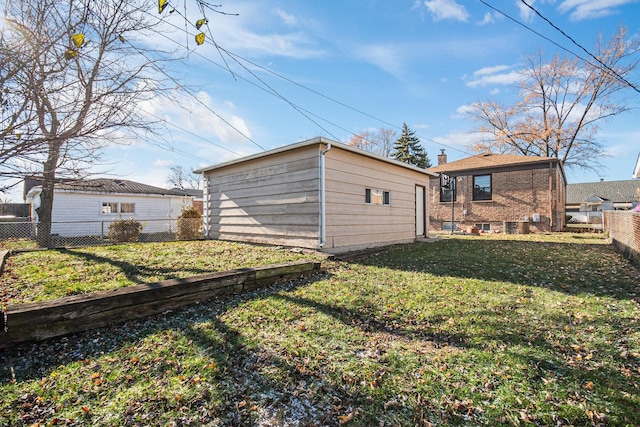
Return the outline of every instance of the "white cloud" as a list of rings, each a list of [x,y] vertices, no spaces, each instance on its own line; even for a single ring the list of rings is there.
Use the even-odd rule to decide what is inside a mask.
[[[510,85],[520,80],[521,76],[520,72],[514,70],[506,72],[512,67],[504,65],[500,65],[496,66],[483,68],[474,72],[471,80],[466,82],[466,86],[474,88],[478,87],[482,87],[490,85]]]
[[[528,7],[520,1],[517,1],[516,4],[519,10],[520,17],[523,21],[527,22],[531,22],[533,19],[534,15],[534,11],[530,8]],[[535,0],[528,0],[528,4],[533,7],[535,2]]]
[[[298,22],[298,21],[297,17],[284,11],[280,9],[277,9],[273,11],[273,12],[282,19],[283,23],[289,26],[296,26]]]
[[[169,159],[164,160],[160,159],[156,159],[153,163],[154,166],[159,167],[164,167],[172,165],[174,163],[173,160]]]
[[[563,13],[570,12],[570,19],[577,21],[596,18],[610,15],[617,12],[616,7],[634,3],[638,0],[565,0],[559,5],[558,9]]]
[[[305,22],[303,26],[300,18],[280,9],[265,13],[264,7],[256,7],[254,3],[238,3],[228,8],[228,12],[237,13],[239,16],[227,16],[209,24],[217,44],[230,51],[243,56],[249,53],[255,56],[276,56],[298,58],[310,58],[323,56],[324,51],[307,31],[312,26],[312,22]],[[214,58],[220,54],[212,44],[207,33],[207,42],[202,46],[198,46],[198,53],[203,56]],[[179,43],[185,44],[184,34],[177,30],[174,22],[167,29],[167,33]],[[165,43],[165,39],[149,40],[153,44]],[[183,18],[175,14],[170,18],[176,21]],[[180,29],[184,24],[178,24]],[[304,30],[299,29],[304,26]]]
[[[473,74],[475,76],[481,76],[495,74],[506,70],[511,68],[510,66],[506,65],[498,65],[496,66],[488,67],[484,67],[480,69],[475,71]]]
[[[483,17],[483,19],[476,24],[481,25],[485,25],[493,23],[496,21],[496,16],[493,14],[489,12],[487,12]]]
[[[473,109],[472,105],[462,105],[456,109],[456,113],[451,117],[456,118],[460,118],[464,117],[473,110]]]
[[[459,150],[464,150],[472,144],[478,141],[478,136],[464,131],[453,131],[446,135],[447,136],[433,138],[433,141],[444,146],[453,149],[455,152],[446,152],[449,156],[449,161],[456,160],[451,157],[457,156],[458,157],[467,157],[468,153],[460,153]]]
[[[430,0],[423,3],[431,13],[435,21],[439,21],[451,19],[463,22],[467,22],[469,15],[465,7],[459,4],[454,0]]]
[[[402,54],[403,48],[399,46],[391,44],[378,44],[374,45],[363,46],[356,50],[359,57],[375,65],[391,75],[398,76],[402,74],[403,66],[403,56]]]

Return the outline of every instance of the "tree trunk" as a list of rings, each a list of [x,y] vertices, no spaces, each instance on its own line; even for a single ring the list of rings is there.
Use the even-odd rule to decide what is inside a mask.
[[[39,247],[52,247],[51,235],[52,221],[52,212],[55,180],[57,164],[59,159],[61,145],[61,141],[54,141],[49,143],[49,151],[47,159],[44,163],[43,172],[43,176],[42,191],[40,195],[40,206],[37,208],[38,220],[39,221],[37,230],[36,239]]]

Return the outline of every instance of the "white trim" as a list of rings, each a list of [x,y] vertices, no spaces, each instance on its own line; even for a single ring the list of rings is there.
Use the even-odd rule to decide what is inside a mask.
[[[404,168],[419,172],[432,177],[437,177],[438,173],[433,172],[402,162],[372,153],[322,137],[318,137],[311,139],[288,145],[271,150],[258,153],[230,161],[221,163],[198,169],[192,172],[201,174],[228,166],[245,162],[285,152],[318,144],[323,144],[371,158],[375,159]]]
[[[332,148],[332,144],[330,142],[326,148],[320,152],[319,167],[320,180],[319,184],[320,188],[320,195],[319,193],[320,201],[320,226],[319,247],[323,248],[326,243],[326,203],[325,196],[326,192],[325,185],[325,154]]]

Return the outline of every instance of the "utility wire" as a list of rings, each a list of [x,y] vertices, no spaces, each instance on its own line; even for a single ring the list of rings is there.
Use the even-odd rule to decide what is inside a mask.
[[[618,79],[626,84],[635,91],[640,93],[640,89],[634,85],[622,76],[616,71],[603,62],[597,57],[592,54],[585,48],[576,41],[564,31],[544,16],[535,8],[524,0],[520,1],[535,13],[541,18],[567,38],[575,45],[596,61],[603,67],[607,70],[612,72]]]
[[[592,62],[558,43],[527,25],[514,18],[505,12],[489,4],[483,0],[477,0],[486,6],[510,20],[542,38],[571,55],[596,68],[602,68],[602,67],[592,63]],[[541,15],[534,9],[525,2],[521,0],[524,4],[528,6],[540,16],[561,32],[589,55],[594,58],[607,70],[615,74],[618,79],[619,79],[636,91],[640,92],[640,90],[621,76],[616,72],[605,64],[604,64],[597,58],[591,54],[562,31]]]
[[[266,88],[268,89],[267,91],[291,106],[295,110],[297,111],[306,118],[333,138],[338,139],[337,137],[309,116],[301,109],[298,106],[282,95],[276,90],[239,61],[233,56],[229,55],[229,57],[235,61],[240,67],[250,74]],[[223,51],[228,54],[228,52],[216,43],[214,38],[211,35],[211,42],[221,55],[226,66],[225,69],[231,72],[232,76],[236,79],[236,74],[231,70],[222,53]],[[205,24],[209,29],[208,21],[205,16]],[[187,17],[182,15],[178,12],[186,22]],[[176,26],[166,21],[164,22],[177,28]],[[208,58],[202,57],[212,62],[214,62]],[[173,40],[176,44],[180,45],[181,44]],[[210,29],[209,32],[211,34]]]
[[[238,74],[229,68],[225,60],[225,67],[217,63],[210,58],[206,57],[194,50],[189,51],[194,54],[220,68],[230,72],[235,80],[238,78],[286,102],[293,108],[310,121],[336,140],[340,139],[328,130],[310,117],[312,115],[354,136],[358,135],[344,128],[297,105],[278,92],[260,78],[246,66],[240,62],[243,61],[272,75],[286,81],[323,98],[350,110],[375,120],[399,130],[403,129],[402,128],[385,120],[363,111],[308,87],[263,66],[247,59],[217,44],[213,39],[212,43],[219,52],[224,52],[240,66],[266,87],[266,89]],[[468,151],[463,150],[418,134],[419,138],[464,154],[471,155]],[[161,33],[163,37],[172,42],[184,47],[181,43]],[[166,24],[178,29],[178,27],[168,21],[164,21]],[[187,19],[184,15],[182,19]]]

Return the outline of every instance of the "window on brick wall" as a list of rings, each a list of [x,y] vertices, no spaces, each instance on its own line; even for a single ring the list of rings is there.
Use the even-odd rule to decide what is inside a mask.
[[[484,200],[492,200],[492,177],[489,173],[488,175],[477,175],[473,176],[473,201]]]

